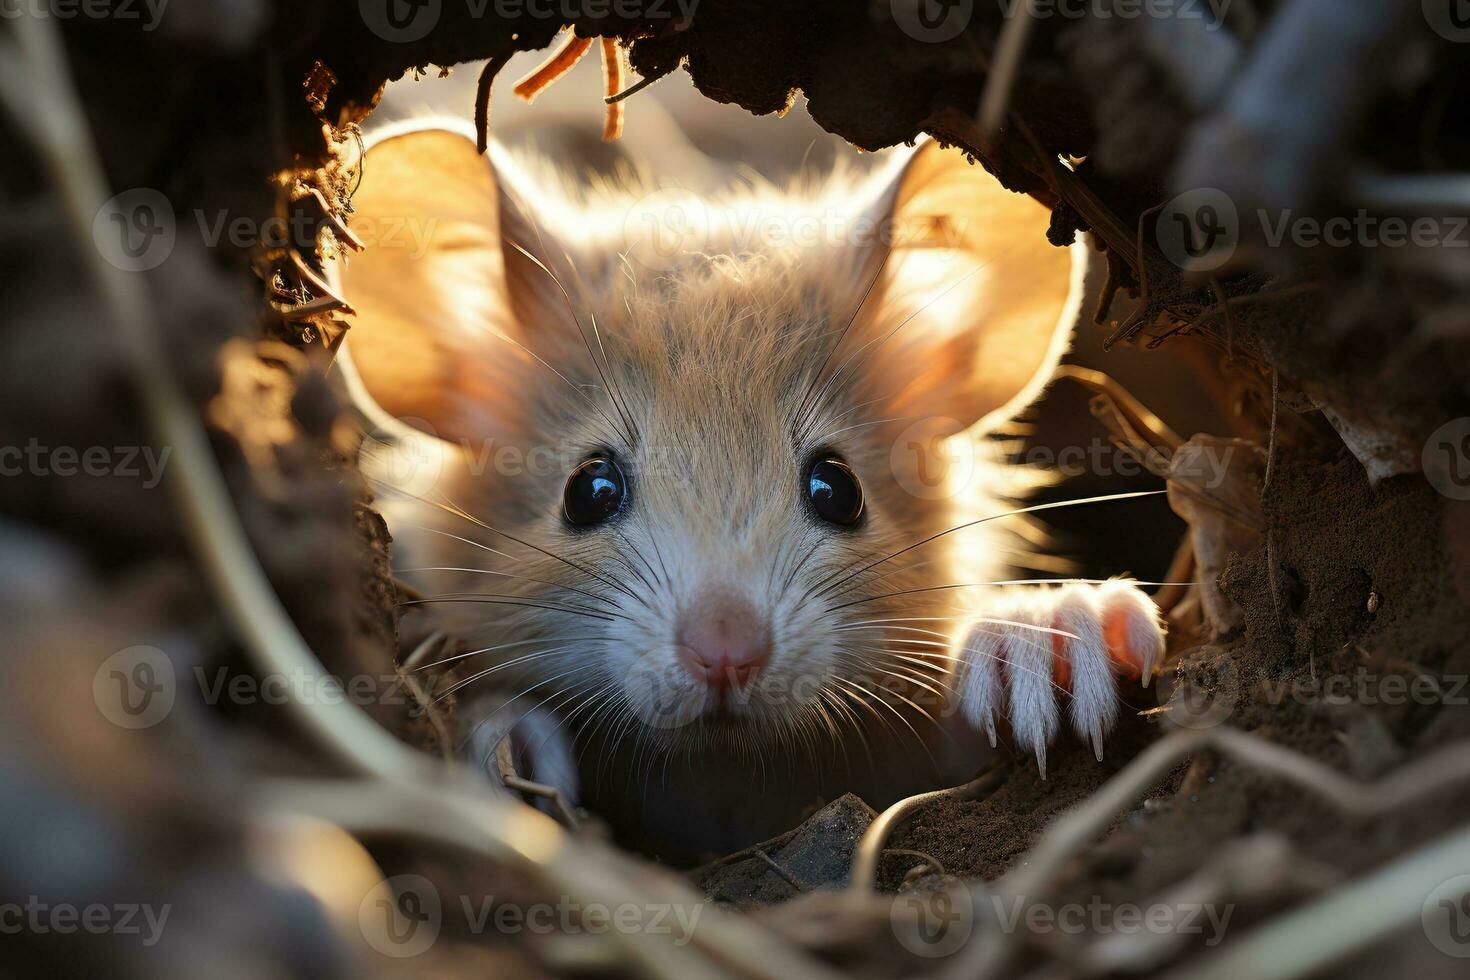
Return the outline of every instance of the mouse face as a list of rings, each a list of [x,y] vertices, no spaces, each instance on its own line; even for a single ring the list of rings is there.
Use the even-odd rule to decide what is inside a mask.
[[[463,683],[495,684],[605,737],[733,749],[798,743],[845,729],[881,726],[906,737],[919,717],[939,714],[962,573],[990,577],[1007,564],[991,525],[950,530],[1001,508],[1005,475],[982,458],[938,487],[936,438],[968,440],[1030,398],[1060,352],[1072,262],[1044,242],[1045,210],[932,143],[876,176],[794,196],[768,190],[701,205],[698,248],[650,248],[637,230],[670,227],[659,196],[615,191],[575,207],[538,198],[509,158],[481,158],[462,134],[432,127],[382,138],[368,155],[356,208],[379,225],[416,220],[426,252],[371,247],[343,276],[357,314],[348,343],[365,399],[430,436],[402,432],[402,441],[432,442],[436,463],[393,529],[420,570],[403,569],[476,653],[460,664]],[[809,218],[826,231],[811,241],[769,233],[772,221],[792,229]]]
[[[458,500],[475,502],[485,520],[582,567],[539,555],[534,576],[560,586],[527,591],[547,603],[585,606],[606,620],[553,610],[535,614],[551,643],[571,645],[589,684],[599,677],[645,727],[668,735],[694,724],[707,735],[791,734],[830,706],[824,698],[873,698],[843,685],[871,685],[869,665],[882,662],[884,632],[862,625],[902,615],[925,603],[871,598],[912,578],[886,567],[847,584],[841,578],[938,529],[948,509],[922,505],[900,487],[890,457],[891,425],[866,425],[861,406],[875,396],[866,377],[822,389],[818,382],[824,332],[839,327],[846,297],[824,295],[819,282],[795,283],[802,267],[754,258],[683,269],[679,283],[635,304],[634,285],[595,311],[602,345],[592,344],[611,395],[603,410],[570,396],[569,386],[547,371],[528,389],[535,406],[524,431],[509,436],[532,453],[537,445],[558,445],[557,461],[540,472],[490,481],[457,480]],[[938,652],[910,645],[889,667],[920,678],[931,674]],[[738,330],[717,329],[728,320],[698,312],[716,307],[744,312]],[[805,290],[808,299],[793,310],[792,289]],[[597,378],[585,348],[580,361]],[[930,579],[945,580],[932,562]]]

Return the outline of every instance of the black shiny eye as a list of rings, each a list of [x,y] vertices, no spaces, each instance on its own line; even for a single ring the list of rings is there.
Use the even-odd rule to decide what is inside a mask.
[[[830,523],[842,526],[854,526],[862,516],[864,503],[861,488],[855,473],[842,461],[834,458],[824,458],[813,463],[808,475],[807,495],[813,509],[820,518]]]
[[[584,461],[570,476],[564,490],[564,511],[566,518],[571,524],[584,527],[600,523],[615,515],[621,508],[627,496],[626,480],[620,468],[611,460],[599,457]]]

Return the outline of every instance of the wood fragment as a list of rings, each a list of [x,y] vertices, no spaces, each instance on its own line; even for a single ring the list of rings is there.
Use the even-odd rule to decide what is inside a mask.
[[[579,37],[572,34],[555,53],[537,68],[517,82],[513,90],[515,95],[529,103],[554,82],[576,65],[591,47],[593,39]]]
[[[874,888],[878,862],[894,829],[916,810],[926,804],[942,799],[975,799],[996,788],[1003,779],[1007,766],[1000,764],[968,783],[948,789],[918,794],[899,801],[882,812],[863,835],[855,853],[849,889],[856,892],[867,892]]]
[[[489,143],[489,119],[491,91],[495,78],[509,60],[511,55],[507,53],[492,58],[487,62],[478,79],[475,107],[475,119],[477,150],[481,155],[487,151]]]
[[[623,75],[622,52],[615,37],[603,37],[601,41],[602,65],[604,78],[605,106],[605,122],[602,136],[603,142],[611,142],[621,137],[623,131],[625,107],[617,97],[623,85]]]

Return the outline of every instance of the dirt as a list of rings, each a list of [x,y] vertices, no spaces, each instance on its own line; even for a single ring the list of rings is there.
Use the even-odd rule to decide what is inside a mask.
[[[973,875],[992,880],[1008,869],[1028,849],[1054,816],[1085,799],[1149,742],[1157,732],[1157,724],[1139,717],[1136,712],[1129,713],[1108,743],[1105,762],[1098,763],[1087,748],[1065,738],[1048,757],[1048,778],[1040,779],[1033,760],[1020,755],[1013,759],[1005,783],[980,801],[944,801],[915,815],[892,839],[892,846],[930,854],[952,875]],[[885,858],[880,868],[880,885],[895,889],[915,862],[910,858]],[[1125,697],[1132,706],[1153,706],[1156,700],[1141,689],[1126,692]]]
[[[1357,461],[1342,451],[1330,458],[1279,461],[1264,502],[1272,545],[1237,557],[1224,580],[1225,590],[1247,613],[1244,633],[1222,645],[1182,652],[1173,669],[1206,672],[1232,701],[1229,723],[1368,780],[1417,755],[1470,733],[1464,681],[1470,662],[1465,645],[1470,613],[1444,558],[1443,525],[1461,512],[1419,481],[1393,480],[1372,489]],[[1470,790],[1442,794],[1430,805],[1367,823],[1349,820],[1306,793],[1207,752],[1164,778],[1091,849],[1080,857],[1056,896],[1058,901],[1144,901],[1195,871],[1204,855],[1245,834],[1283,833],[1300,861],[1317,863],[1344,877],[1374,865],[1453,825],[1470,811]],[[894,836],[892,845],[930,853],[952,874],[993,879],[1014,866],[1056,814],[1079,803],[1157,734],[1158,725],[1135,716],[1109,745],[1107,762],[1101,765],[1079,748],[1059,754],[1044,783],[1023,763],[996,792],[978,802],[949,801],[924,809]],[[1443,680],[1438,689],[1462,707],[1444,706],[1422,686],[1423,704],[1403,694],[1418,676]],[[881,885],[896,889],[913,861],[890,858],[884,861]],[[1332,677],[1354,685],[1333,704]],[[1432,975],[1451,975],[1450,963],[1426,961]],[[1264,908],[1247,909],[1237,928],[1264,914]],[[1375,975],[1365,963],[1359,975]]]

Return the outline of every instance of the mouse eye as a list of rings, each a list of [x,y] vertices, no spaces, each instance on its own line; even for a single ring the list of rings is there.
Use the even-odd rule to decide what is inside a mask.
[[[813,463],[808,474],[807,495],[813,509],[819,517],[830,523],[842,526],[854,526],[861,517],[864,503],[861,488],[855,473],[841,460],[833,458],[824,458]]]
[[[564,512],[567,520],[575,526],[591,526],[602,522],[615,515],[621,508],[627,496],[626,481],[620,468],[611,460],[599,457],[584,461],[571,475],[564,490]]]

